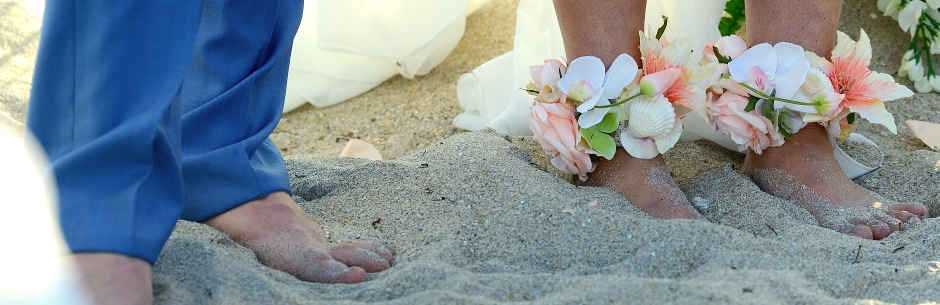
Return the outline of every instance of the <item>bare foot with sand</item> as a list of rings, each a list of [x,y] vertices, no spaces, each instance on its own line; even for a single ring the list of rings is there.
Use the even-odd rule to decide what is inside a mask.
[[[664,158],[660,155],[650,160],[634,158],[620,147],[612,160],[601,160],[586,182],[582,182],[575,178],[575,183],[579,185],[598,186],[608,186],[627,199],[638,208],[655,218],[670,219],[680,218],[706,220],[703,216],[694,209],[684,194],[675,183],[665,166]]]
[[[253,251],[263,265],[289,273],[300,280],[327,283],[358,283],[366,280],[366,272],[378,272],[389,268],[393,251],[377,243],[361,241],[336,244],[327,241],[319,225],[298,206],[289,195],[283,192],[277,192],[245,204],[205,221],[209,225],[228,235],[234,240]]]
[[[820,225],[844,233],[868,239],[881,239],[896,231],[903,229],[904,224],[914,219],[921,220],[927,218],[927,209],[923,205],[915,203],[887,204],[873,197],[870,193],[853,182],[843,173],[832,153],[832,147],[825,131],[821,125],[809,124],[793,137],[795,141],[788,140],[783,146],[765,149],[762,156],[750,151],[747,156],[744,170],[762,190],[778,197],[796,201],[815,216]]]
[[[311,218],[285,192],[276,192],[262,197],[205,221],[209,225],[227,234],[237,242],[252,250],[264,265],[286,272],[301,280],[328,283],[358,283],[366,280],[366,272],[378,272],[389,268],[393,252],[379,243],[360,241],[337,244],[328,242],[317,223]],[[109,253],[79,253],[74,255],[81,279],[95,304],[151,304],[153,295],[151,273],[152,267],[147,261],[124,255]]]

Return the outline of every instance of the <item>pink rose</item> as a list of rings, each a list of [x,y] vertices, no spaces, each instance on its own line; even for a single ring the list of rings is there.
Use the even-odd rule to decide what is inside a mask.
[[[530,66],[529,70],[532,77],[532,83],[533,87],[539,90],[544,86],[557,82],[567,71],[567,67],[561,61],[554,59],[546,59],[543,65],[538,65]]]
[[[717,47],[721,55],[734,59],[748,49],[745,41],[740,37],[735,35],[721,37],[714,44],[708,43],[703,53],[706,60],[710,62],[719,62],[714,52],[713,47]]]
[[[714,63],[718,63],[717,55],[715,55],[713,47],[717,47],[720,54],[733,60],[742,53],[747,50],[747,44],[743,39],[735,35],[721,37],[715,44],[708,43],[703,51],[703,61]],[[716,68],[714,75],[710,78],[710,83],[714,85],[720,78],[722,74],[731,75],[727,66],[728,65],[719,63]]]
[[[765,148],[779,146],[784,143],[784,138],[774,127],[770,120],[754,111],[747,112],[743,111],[749,102],[749,96],[738,94],[742,91],[738,84],[726,79],[721,81],[717,85],[723,88],[723,93],[709,92],[706,112],[710,118],[710,125],[712,129],[720,131],[737,143],[740,151],[750,148],[760,155]]]
[[[564,172],[578,176],[581,181],[586,181],[588,173],[593,171],[596,165],[591,160],[589,156],[591,150],[581,146],[581,136],[574,113],[574,107],[567,102],[545,103],[535,102],[529,115],[529,123],[530,129],[534,134],[534,138],[552,159],[552,164]]]

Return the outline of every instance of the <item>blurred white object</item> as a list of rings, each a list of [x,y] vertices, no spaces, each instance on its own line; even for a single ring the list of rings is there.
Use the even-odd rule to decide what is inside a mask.
[[[5,197],[0,203],[0,238],[5,244],[0,256],[0,304],[88,304],[75,275],[59,226],[57,214],[57,195],[51,175],[46,174],[48,167],[44,152],[28,131],[23,140],[0,130],[0,193]]]
[[[489,0],[306,0],[302,22],[295,37],[291,58],[284,112],[292,110],[306,102],[318,107],[326,107],[346,100],[369,90],[397,74],[410,78],[428,73],[452,51],[462,37],[465,27],[466,17]]]

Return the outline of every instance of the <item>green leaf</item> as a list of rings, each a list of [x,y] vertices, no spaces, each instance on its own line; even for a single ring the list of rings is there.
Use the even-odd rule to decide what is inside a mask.
[[[761,99],[758,97],[753,95],[749,97],[749,102],[745,108],[744,111],[747,112],[753,111],[755,109],[757,102]]]
[[[663,20],[663,24],[662,25],[657,31],[655,38],[658,40],[661,38],[664,33],[665,30],[667,25],[668,19],[666,16],[662,16]]]
[[[616,145],[613,138],[608,134],[598,131],[594,125],[591,128],[581,129],[582,136],[586,141],[590,148],[596,151],[608,160],[612,159],[616,151]]]
[[[774,101],[765,100],[764,103],[760,103],[761,107],[758,112],[762,115],[766,117],[773,122],[776,123],[778,119],[779,113],[774,107]]]
[[[610,112],[609,112],[603,117],[602,121],[595,126],[598,131],[605,133],[613,133],[619,126],[620,118],[621,118],[619,110],[616,108],[612,108]]]
[[[735,34],[739,30],[740,30],[745,20],[745,5],[744,0],[727,0],[724,11],[727,13],[727,16],[721,18],[718,27],[722,36],[727,36]]]
[[[715,46],[713,46],[713,52],[716,56],[718,60],[718,62],[722,64],[726,64],[730,62],[731,61],[730,57],[723,56],[719,51],[719,49]]]
[[[795,143],[795,141],[792,134],[788,131],[781,125],[778,129],[779,132],[787,139],[793,140]]]
[[[854,124],[854,123],[856,119],[857,113],[851,112],[853,113],[849,113],[846,119],[847,119],[848,124]]]

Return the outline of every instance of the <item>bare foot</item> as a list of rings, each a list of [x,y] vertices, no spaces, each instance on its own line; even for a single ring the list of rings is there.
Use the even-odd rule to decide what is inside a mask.
[[[152,293],[151,266],[148,262],[138,258],[110,253],[78,253],[73,255],[81,281],[94,304],[152,304]]]
[[[664,158],[660,155],[650,160],[634,158],[620,147],[612,160],[601,159],[594,172],[590,173],[587,182],[582,182],[575,178],[575,184],[591,186],[607,186],[626,198],[634,205],[651,216],[664,219],[672,219],[679,218],[704,220],[705,218],[694,209],[672,178],[665,166]]]
[[[923,205],[915,203],[897,204],[884,204],[848,178],[843,172],[833,156],[831,144],[823,127],[818,124],[809,124],[794,136],[795,142],[788,139],[783,146],[765,149],[761,156],[750,150],[745,161],[745,171],[755,182],[764,191],[781,198],[795,200],[817,218],[821,226],[867,239],[881,239],[898,230],[902,230],[904,224],[915,218],[922,220],[927,217],[927,209]],[[868,213],[860,213],[866,209]]]
[[[317,223],[298,206],[289,195],[283,192],[277,192],[252,201],[205,221],[206,224],[219,230],[254,252],[263,265],[289,273],[300,280],[329,283],[358,283],[366,280],[366,272],[378,272],[389,268],[393,251],[377,243],[360,241],[337,244],[328,242]]]

